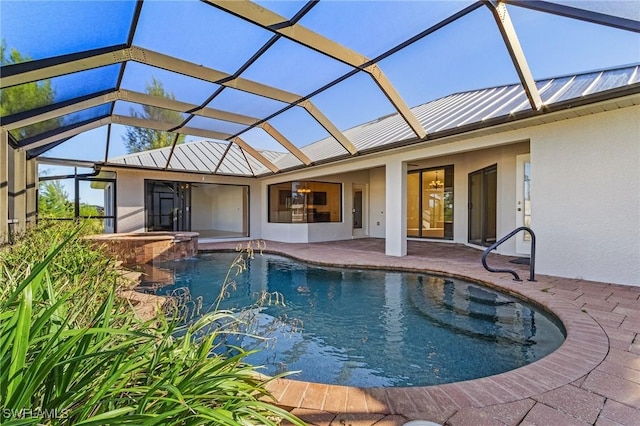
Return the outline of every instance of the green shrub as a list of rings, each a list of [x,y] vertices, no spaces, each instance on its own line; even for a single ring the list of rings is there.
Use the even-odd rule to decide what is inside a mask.
[[[81,230],[60,224],[32,230],[13,246],[0,251],[0,424],[71,424],[75,425],[156,424],[274,425],[284,418],[300,426],[304,423],[270,403],[265,380],[257,377],[255,368],[242,361],[250,353],[235,347],[234,355],[216,350],[220,336],[232,332],[237,319],[232,312],[216,310],[181,330],[177,314],[162,314],[151,322],[140,322],[128,301],[116,297],[119,276],[113,261],[94,250],[80,238]]]

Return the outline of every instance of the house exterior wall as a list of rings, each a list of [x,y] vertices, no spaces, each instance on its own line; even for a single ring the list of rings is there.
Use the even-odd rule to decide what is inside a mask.
[[[291,174],[288,179],[312,179],[352,168],[369,168],[369,237],[387,237],[385,196],[386,192],[385,164],[392,159],[418,165],[425,168],[453,164],[455,172],[454,242],[466,244],[468,229],[468,173],[493,164],[498,164],[498,238],[516,228],[516,156],[530,152],[532,168],[532,227],[537,235],[536,272],[546,274],[640,286],[640,160],[640,107],[633,106],[605,112],[556,121],[513,130],[505,129],[466,135],[451,143],[407,147],[392,153],[386,152]],[[499,247],[499,253],[516,255],[514,238]],[[298,234],[291,241],[301,241],[306,237]],[[264,238],[274,238],[275,234],[267,234]],[[341,238],[349,235],[345,228]],[[280,234],[285,242],[288,235]]]
[[[640,106],[622,109],[550,124],[536,128],[531,137],[533,219],[538,235],[537,269],[541,273],[640,286]]]
[[[516,228],[516,155],[529,153],[529,141],[524,142],[518,142],[480,150],[423,159],[411,159],[409,170],[418,170],[453,165],[454,169],[454,242],[466,243],[468,238],[468,174],[497,163],[498,181],[498,209],[497,213],[498,235],[503,235]],[[499,247],[498,252],[505,254],[515,254],[515,241],[511,239]]]
[[[468,232],[468,173],[497,163],[498,194],[498,239],[516,227],[516,155],[530,153],[532,169],[532,227],[537,235],[536,272],[571,278],[580,278],[640,286],[640,132],[640,106],[631,106],[567,119],[567,114],[544,117],[545,123],[533,118],[529,127],[514,128],[510,125],[477,131],[440,140],[359,157],[302,170],[282,173],[262,179],[233,178],[205,176],[206,182],[250,185],[250,238],[304,243],[352,238],[352,188],[355,183],[367,188],[368,237],[388,238],[389,224],[387,194],[407,191],[401,182],[392,181],[394,188],[387,188],[386,165],[397,167],[403,162],[409,170],[454,165],[454,242],[466,244]],[[340,223],[285,224],[268,222],[268,185],[293,180],[315,180],[341,183],[343,188],[343,217]],[[199,181],[200,176],[174,173],[130,171],[118,169],[118,203],[119,231],[144,230],[144,178]],[[502,254],[515,254],[515,239],[499,247]],[[598,106],[588,106],[593,112]]]

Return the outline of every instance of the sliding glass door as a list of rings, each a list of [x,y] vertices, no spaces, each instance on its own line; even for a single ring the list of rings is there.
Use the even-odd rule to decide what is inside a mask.
[[[453,239],[453,165],[440,168],[427,169],[410,172],[407,177],[407,237]]]
[[[497,229],[497,165],[493,165],[486,168],[473,172],[469,174],[469,230],[468,239],[469,243],[484,246],[488,246],[496,241]]]
[[[146,227],[148,231],[190,231],[191,227],[190,207],[191,205],[191,191],[190,184],[186,183],[161,181],[145,181],[145,200],[146,216],[147,220]]]

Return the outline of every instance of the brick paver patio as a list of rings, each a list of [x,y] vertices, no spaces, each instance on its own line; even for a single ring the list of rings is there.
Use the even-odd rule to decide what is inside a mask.
[[[389,257],[384,254],[384,240],[368,238],[327,243],[297,244],[266,242],[267,251],[286,255],[313,263],[343,266],[378,267],[437,272],[447,275],[468,277],[536,302],[551,310],[561,319],[567,330],[567,339],[557,351],[530,365],[499,375],[463,382],[427,387],[365,389],[285,380],[272,381],[270,388],[280,405],[286,407],[311,425],[394,426],[418,419],[449,425],[640,425],[640,287],[634,287],[541,275],[536,275],[537,282],[514,282],[509,274],[493,274],[484,270],[480,262],[481,251],[457,244],[409,241],[407,257]],[[492,266],[517,268],[522,278],[528,278],[528,267],[507,263],[511,258],[492,254],[488,260]],[[217,250],[233,248],[239,243],[200,243],[200,250]]]

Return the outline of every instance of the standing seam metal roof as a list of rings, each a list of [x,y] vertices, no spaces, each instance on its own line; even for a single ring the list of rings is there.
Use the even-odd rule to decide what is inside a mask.
[[[429,132],[441,132],[501,118],[505,121],[514,119],[514,114],[527,110],[522,106],[524,95],[521,85],[503,86],[454,94],[415,107],[411,110]],[[544,80],[537,83],[544,103],[547,107],[573,100],[578,101],[582,98],[611,90],[632,87],[640,94],[640,64],[620,68]],[[360,151],[372,150],[402,141],[412,136],[411,131],[398,113],[371,121],[347,130],[343,132]],[[204,140],[175,146],[174,156],[185,162],[191,161],[190,165],[172,163],[170,169],[206,173],[215,172],[213,164],[218,162],[227,148],[227,143]],[[240,149],[233,145],[219,168],[220,173],[245,176],[269,174],[269,170],[247,154],[246,160]],[[339,146],[333,138],[329,137],[303,147],[302,151],[315,161],[346,157],[349,152]],[[152,166],[165,161],[169,147],[150,151],[128,155],[110,161],[115,164],[138,166]],[[258,150],[263,155],[283,170],[299,167],[301,163],[292,154]],[[206,164],[198,159],[211,158]],[[519,105],[514,109],[510,109],[514,104]]]
[[[539,38],[538,24],[549,18],[569,19],[563,23],[586,25],[609,31],[606,40],[640,40],[640,14],[622,3],[545,1],[499,0],[460,0],[456,2],[409,2],[343,3],[309,1],[305,3],[275,2],[265,5],[245,0],[204,0],[200,2],[107,1],[81,2],[1,2],[2,38],[12,44],[3,50],[0,85],[4,101],[13,91],[51,84],[53,91],[33,105],[18,98],[4,108],[1,125],[9,134],[9,144],[36,157],[84,132],[106,126],[104,162],[163,169],[256,176],[409,143],[416,143],[476,127],[542,114],[568,102],[588,102],[616,89],[638,92],[636,66],[535,82],[525,51],[537,50],[521,45],[519,36]],[[173,147],[113,160],[112,124],[168,133]],[[503,85],[453,94],[410,109],[405,98],[430,88],[469,77],[474,81],[483,78],[468,57],[474,57],[476,66],[492,65],[484,73],[519,80],[519,85]],[[289,152],[283,156],[256,150],[250,132],[262,128],[271,142],[278,142]],[[179,135],[227,141],[205,146],[177,144]],[[449,44],[451,33],[459,37],[442,52],[424,46]],[[373,33],[368,18],[375,19],[383,30]],[[446,72],[439,80],[429,78],[433,70]],[[622,55],[637,60],[629,46]],[[457,57],[464,59],[455,67],[449,60]],[[465,78],[450,77],[456,68]],[[352,25],[335,25],[343,18]],[[535,26],[526,25],[535,14]],[[490,78],[487,86],[502,82]],[[23,21],[31,22],[27,34]],[[160,81],[160,90],[149,85]],[[586,31],[580,37],[599,33]],[[614,47],[628,46],[622,41]]]

